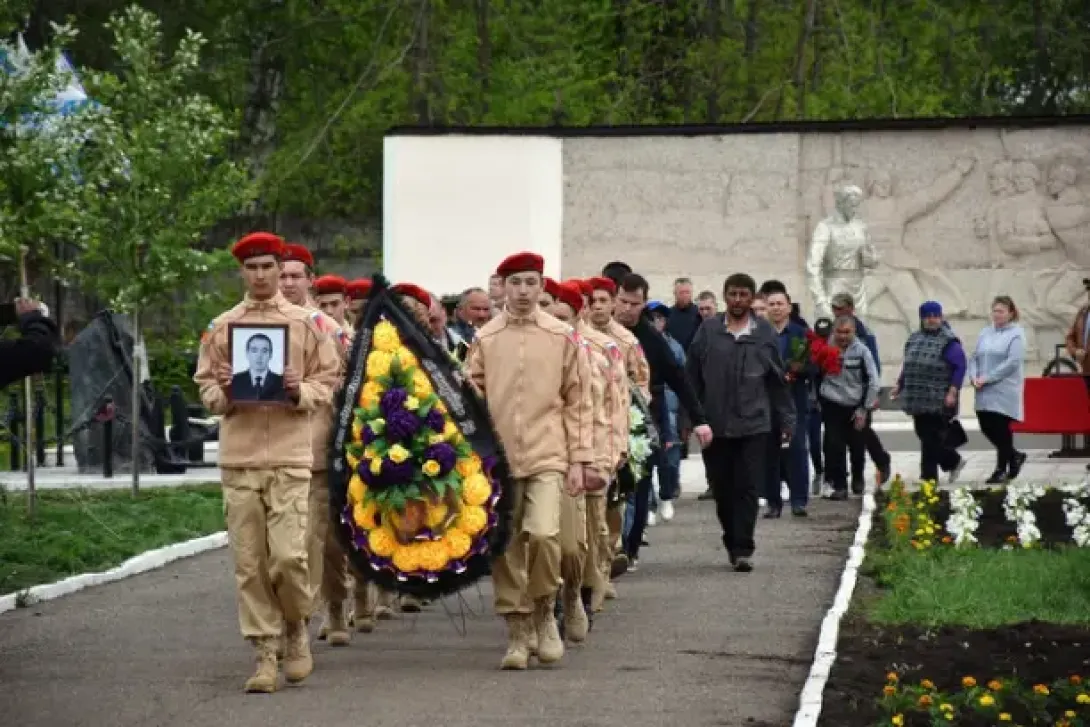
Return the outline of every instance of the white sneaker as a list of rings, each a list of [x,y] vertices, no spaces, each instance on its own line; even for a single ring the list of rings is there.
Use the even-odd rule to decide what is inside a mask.
[[[758,499],[758,503],[759,507],[766,507],[768,503],[766,499],[762,497]]]
[[[652,527],[656,525],[657,521],[656,514],[653,512],[648,512],[647,523],[647,527]]]
[[[672,501],[665,500],[660,502],[660,513],[664,522],[670,522],[674,517],[675,513]]]

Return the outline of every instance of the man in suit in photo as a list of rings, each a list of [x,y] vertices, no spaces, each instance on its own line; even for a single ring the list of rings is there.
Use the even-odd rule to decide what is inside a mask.
[[[269,370],[269,365],[273,350],[272,340],[265,333],[255,333],[246,341],[246,354],[249,364],[249,369],[234,374],[231,386],[232,399],[236,401],[284,401],[286,394],[282,375]]]

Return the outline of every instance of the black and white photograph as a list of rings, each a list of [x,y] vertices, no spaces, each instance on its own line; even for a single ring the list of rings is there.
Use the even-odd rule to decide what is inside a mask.
[[[285,405],[288,401],[284,380],[288,334],[287,326],[270,324],[232,324],[229,329],[229,342],[233,375],[230,388],[230,397],[234,404]]]

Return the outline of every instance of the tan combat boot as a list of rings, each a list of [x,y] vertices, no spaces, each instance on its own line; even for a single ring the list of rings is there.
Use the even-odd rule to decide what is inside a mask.
[[[548,596],[537,599],[535,603],[532,624],[537,636],[537,658],[541,664],[550,664],[558,661],[564,656],[564,644],[559,634],[559,630],[554,616],[555,596]]]
[[[565,638],[574,643],[580,643],[586,640],[589,630],[589,620],[578,588],[564,587],[563,592],[563,611]]]
[[[390,620],[394,619],[396,615],[393,607],[396,600],[396,593],[390,592],[375,588],[378,592],[377,601],[377,605],[374,616],[378,620]]]
[[[348,623],[347,615],[343,603],[330,603],[328,613],[328,642],[332,647],[346,646],[350,643],[351,635]]]
[[[361,633],[372,633],[376,626],[373,586],[367,585],[359,585],[356,590],[354,599],[355,629]]]
[[[501,663],[501,670],[524,670],[528,668],[530,653],[528,642],[528,638],[532,628],[529,615],[524,614],[507,614],[506,619],[508,630],[508,641],[507,650]]]
[[[287,641],[285,633],[282,631],[281,635],[275,640],[275,654],[277,659],[281,661],[284,659],[287,647]]]
[[[310,649],[309,634],[305,622],[288,623],[286,630],[286,638],[287,642],[283,664],[286,679],[292,683],[298,683],[307,678],[313,672],[313,662]]]
[[[252,640],[255,649],[256,663],[256,669],[254,673],[246,682],[244,688],[247,693],[274,693],[277,687],[278,675],[278,668],[276,652],[277,639],[271,638],[259,638]]]
[[[400,608],[403,613],[420,613],[423,609],[423,602],[419,599],[410,595],[402,595],[400,603]]]
[[[615,600],[618,596],[617,591],[614,584],[610,581],[605,587],[604,592],[604,596],[605,600]]]

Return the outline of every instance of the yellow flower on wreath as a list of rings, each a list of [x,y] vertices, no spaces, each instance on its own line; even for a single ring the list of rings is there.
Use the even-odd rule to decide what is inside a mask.
[[[453,445],[459,444],[462,440],[462,436],[460,431],[453,421],[447,420],[445,423],[443,433],[442,431],[443,438]]]
[[[418,398],[414,396],[408,396],[404,403],[404,408],[409,411],[416,412],[420,407],[420,402]]]
[[[471,506],[483,506],[491,495],[492,491],[491,485],[486,477],[479,472],[465,478],[463,482],[462,499],[465,504]]]
[[[441,541],[423,541],[414,543],[413,547],[416,552],[415,556],[419,568],[428,571],[440,571],[447,567],[450,557],[448,549]]]
[[[377,526],[377,522],[376,517],[378,513],[375,503],[370,503],[364,504],[358,501],[353,505],[353,519],[356,525],[365,530],[374,530]]]
[[[369,464],[369,468],[372,474],[378,476],[381,472],[383,459],[376,457],[371,459]]]
[[[445,504],[439,503],[428,506],[425,517],[426,523],[429,528],[437,528],[445,522],[449,514],[449,507]]]
[[[456,525],[457,529],[471,536],[474,536],[481,532],[488,524],[488,517],[486,512],[483,507],[477,506],[465,506],[461,511]]]
[[[368,534],[368,542],[370,549],[374,555],[387,558],[392,556],[400,546],[395,533],[390,527],[385,526],[371,530]]]
[[[368,381],[362,387],[359,400],[360,405],[364,408],[370,409],[378,405],[384,392],[383,387],[375,381]]]
[[[395,353],[401,346],[401,341],[396,329],[389,321],[380,321],[375,327],[373,332],[372,341],[373,348],[376,350],[389,353]]]
[[[413,394],[420,399],[424,399],[434,393],[434,389],[429,378],[425,372],[421,369],[417,369],[413,372],[412,379]]]
[[[366,374],[369,379],[376,379],[382,377],[388,376],[393,362],[393,355],[384,351],[372,350],[368,356],[366,366]]]
[[[468,479],[474,475],[479,474],[482,470],[482,463],[480,457],[474,452],[468,456],[458,459],[456,463],[456,472],[464,479]]]
[[[435,477],[440,473],[441,469],[440,465],[436,460],[430,459],[425,461],[421,467],[421,471],[428,477]]]
[[[472,538],[468,535],[460,530],[452,529],[447,532],[442,541],[446,547],[447,553],[451,559],[456,560],[464,558],[469,552],[472,545]]]
[[[412,546],[416,544],[411,544],[407,545],[399,545],[394,552],[392,556],[392,561],[395,568],[403,572],[412,572],[420,569],[420,552]]]
[[[350,503],[362,503],[366,497],[367,491],[367,487],[358,474],[353,474],[349,481],[348,490],[348,499]]]
[[[399,444],[394,444],[389,450],[387,454],[392,462],[400,464],[406,461],[411,455],[411,454],[406,448]]]
[[[396,355],[403,369],[415,368],[419,367],[419,362],[417,358],[410,349],[404,346],[400,346],[396,351]]]

